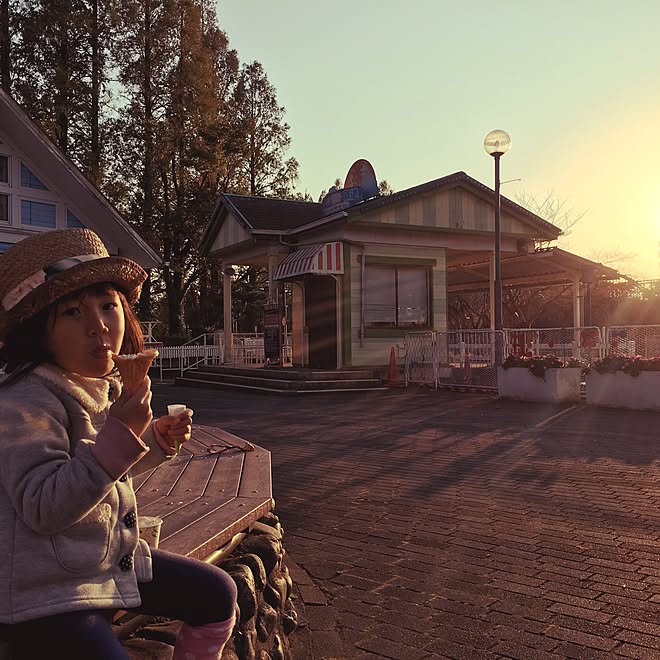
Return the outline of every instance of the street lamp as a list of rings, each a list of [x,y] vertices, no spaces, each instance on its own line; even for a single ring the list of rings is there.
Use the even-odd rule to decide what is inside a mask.
[[[487,153],[494,158],[495,170],[495,195],[496,199],[495,216],[495,243],[494,247],[495,257],[494,290],[494,328],[496,332],[502,330],[502,290],[501,267],[501,224],[500,171],[500,157],[511,148],[511,138],[505,131],[497,129],[488,133],[484,140],[484,147]],[[497,360],[498,365],[502,360]]]

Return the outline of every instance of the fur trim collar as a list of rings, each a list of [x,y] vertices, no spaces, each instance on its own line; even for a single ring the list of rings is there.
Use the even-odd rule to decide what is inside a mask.
[[[42,364],[35,368],[33,373],[40,378],[52,384],[58,389],[72,397],[91,413],[99,413],[105,411],[110,403],[120,395],[120,384],[118,379],[112,376],[108,376],[101,378],[94,378],[84,377],[51,364]]]

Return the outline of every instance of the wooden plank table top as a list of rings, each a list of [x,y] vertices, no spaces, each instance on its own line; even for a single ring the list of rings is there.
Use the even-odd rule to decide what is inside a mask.
[[[202,560],[273,508],[270,452],[216,427],[210,426],[194,425],[191,440],[184,445],[179,456],[163,463],[155,469],[135,476],[133,480],[140,515],[158,516],[163,519],[159,548]]]

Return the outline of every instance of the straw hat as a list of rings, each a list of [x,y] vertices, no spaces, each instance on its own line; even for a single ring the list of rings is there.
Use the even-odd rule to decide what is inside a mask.
[[[4,340],[8,333],[15,325],[32,317],[60,298],[86,286],[107,282],[116,284],[131,303],[137,302],[142,284],[147,276],[144,270],[136,263],[126,258],[110,256],[100,238],[90,229],[66,229],[43,232],[20,241],[0,257],[0,341]]]

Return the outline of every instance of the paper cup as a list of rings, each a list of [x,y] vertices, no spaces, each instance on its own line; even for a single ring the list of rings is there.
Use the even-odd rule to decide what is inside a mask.
[[[186,404],[169,404],[167,407],[169,416],[177,416],[183,413],[187,408]],[[177,442],[175,448],[175,454],[172,456],[178,456],[181,448],[181,444]]]
[[[184,404],[169,404],[167,407],[169,417],[170,416],[177,416],[184,412],[188,407]]]
[[[161,528],[163,522],[161,518],[150,516],[138,516],[138,523],[139,537],[147,542],[148,545],[152,548],[158,548]]]

